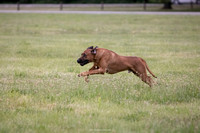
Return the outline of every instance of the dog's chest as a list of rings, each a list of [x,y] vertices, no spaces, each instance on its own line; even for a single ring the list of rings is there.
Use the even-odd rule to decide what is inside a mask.
[[[117,70],[112,67],[107,67],[106,69],[106,73],[110,74],[114,74],[118,72]]]
[[[107,68],[106,71],[106,73],[110,74],[114,74],[115,72],[111,69]]]

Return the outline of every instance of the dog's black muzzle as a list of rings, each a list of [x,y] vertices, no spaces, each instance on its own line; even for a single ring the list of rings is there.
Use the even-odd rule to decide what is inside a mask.
[[[89,63],[89,60],[84,60],[78,59],[77,62],[78,63],[82,66],[83,66]]]

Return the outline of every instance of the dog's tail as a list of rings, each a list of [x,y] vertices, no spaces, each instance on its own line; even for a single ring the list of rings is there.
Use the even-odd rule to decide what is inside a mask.
[[[157,78],[151,71],[148,66],[145,60],[141,58],[140,58],[144,64],[146,68],[153,77]]]

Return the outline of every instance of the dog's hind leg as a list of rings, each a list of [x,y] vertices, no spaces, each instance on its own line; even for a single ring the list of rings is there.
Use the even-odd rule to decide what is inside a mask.
[[[137,71],[133,68],[132,68],[128,70],[128,73],[132,72],[133,74],[139,77],[139,75]]]
[[[133,69],[127,71],[134,73],[133,74],[139,77],[140,79],[151,87],[152,87],[152,81],[153,81],[150,76],[146,76],[148,75],[144,73],[142,74],[141,74],[137,72]]]
[[[152,87],[152,80],[150,76],[146,76],[148,75],[145,73],[144,73],[140,75],[141,80],[147,84],[151,87]]]
[[[134,74],[140,78],[140,79],[151,87],[152,87],[152,80],[150,76],[148,76],[144,65],[140,65],[142,66],[138,66],[137,68],[132,67],[131,70]]]

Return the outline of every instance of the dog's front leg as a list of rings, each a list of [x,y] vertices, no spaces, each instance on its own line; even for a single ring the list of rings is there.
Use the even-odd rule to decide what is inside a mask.
[[[84,77],[87,76],[95,74],[104,74],[105,73],[105,69],[101,68],[97,69],[93,69],[85,72],[83,72],[78,75],[79,77],[82,76]]]
[[[78,77],[79,77],[83,76],[86,82],[89,82],[88,77],[90,76],[85,74],[87,72],[83,72],[79,74],[78,73]]]
[[[88,79],[89,75],[85,74],[87,72],[83,72],[78,75],[79,77],[85,75],[86,75],[88,76],[84,76],[85,81],[88,82],[90,81]],[[98,69],[97,65],[94,64],[89,70],[90,71],[97,69]]]
[[[88,77],[90,76],[85,76],[84,78],[87,83],[89,82]]]

